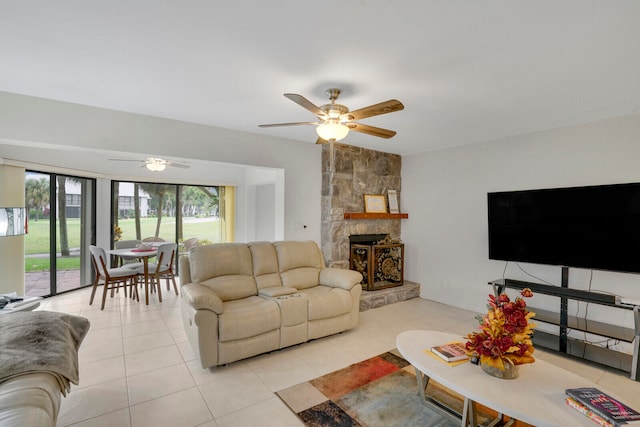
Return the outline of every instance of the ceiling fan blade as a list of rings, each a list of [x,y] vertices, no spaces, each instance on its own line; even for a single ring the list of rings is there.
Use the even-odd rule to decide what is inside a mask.
[[[264,128],[271,127],[291,126],[304,125],[317,125],[320,123],[314,122],[292,122],[291,123],[287,123],[267,124],[263,124],[257,126]]]
[[[135,162],[145,162],[145,160],[131,159],[107,159],[110,161],[118,161]]]
[[[399,111],[404,109],[404,105],[398,100],[393,99],[346,113],[340,118],[351,120],[359,120],[365,118],[388,113]]]
[[[318,138],[316,141],[316,144],[326,144],[330,142],[319,137]]]
[[[396,135],[396,132],[394,131],[368,125],[357,123],[350,123],[346,125],[350,128],[350,130],[375,136],[387,139],[392,137]]]
[[[311,112],[315,115],[319,117],[326,117],[326,113],[313,103],[302,96],[297,94],[285,93],[284,96]]]
[[[169,166],[185,169],[191,168],[189,167],[191,166],[178,163],[169,162]]]

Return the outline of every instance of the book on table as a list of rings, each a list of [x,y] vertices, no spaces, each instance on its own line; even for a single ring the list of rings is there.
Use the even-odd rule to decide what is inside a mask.
[[[564,402],[569,406],[575,409],[595,422],[599,425],[603,427],[615,427],[615,425],[600,416],[581,403],[577,401],[571,397],[567,397]]]
[[[633,409],[616,399],[596,388],[590,387],[574,388],[566,390],[566,394],[578,403],[584,406],[589,410],[601,417],[612,425],[616,427],[627,425],[640,425],[640,412]]]
[[[444,360],[448,362],[452,362],[456,361],[465,360],[469,358],[466,352],[466,349],[464,344],[460,342],[451,342],[439,346],[435,346],[431,348],[431,352],[435,354]]]

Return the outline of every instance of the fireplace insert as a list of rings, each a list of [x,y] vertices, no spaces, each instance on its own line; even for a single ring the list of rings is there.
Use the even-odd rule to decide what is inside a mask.
[[[397,242],[392,242],[389,238],[387,234],[368,234],[364,235],[350,235],[350,269],[360,272],[363,276],[363,289],[369,291],[403,285],[404,257],[404,244]]]

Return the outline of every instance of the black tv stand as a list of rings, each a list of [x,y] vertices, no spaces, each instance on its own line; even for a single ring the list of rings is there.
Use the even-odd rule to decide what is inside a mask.
[[[589,346],[592,352],[610,352],[614,350],[593,346],[587,343],[569,338],[567,333],[568,329],[578,330],[614,339],[633,343],[633,355],[618,353],[615,359],[619,360],[625,356],[629,371],[633,380],[640,381],[639,347],[640,343],[640,306],[629,305],[616,302],[615,296],[596,292],[568,288],[568,269],[563,266],[562,281],[562,286],[556,286],[512,279],[500,279],[489,282],[492,286],[495,295],[502,293],[506,288],[517,289],[529,288],[535,293],[560,297],[560,308],[559,313],[531,307],[531,311],[536,313],[535,320],[559,326],[559,333],[556,344],[551,339],[538,344],[551,348],[563,353],[584,357]],[[634,310],[634,329],[615,326],[595,321],[577,318],[569,315],[568,310],[568,303],[570,299],[621,309]],[[552,334],[536,332],[533,337],[546,334],[548,339]],[[568,342],[572,344],[578,351],[569,350]],[[606,355],[604,360],[591,359],[600,363],[606,364]]]

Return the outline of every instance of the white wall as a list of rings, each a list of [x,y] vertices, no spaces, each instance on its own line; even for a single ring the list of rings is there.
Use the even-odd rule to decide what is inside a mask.
[[[486,298],[491,289],[486,282],[502,277],[506,262],[488,260],[486,193],[494,191],[640,182],[640,113],[582,125],[512,137],[480,144],[418,154],[403,157],[403,211],[409,212],[409,219],[402,221],[402,236],[406,246],[406,278],[421,283],[421,297],[480,312],[485,312]],[[640,275],[594,271],[591,290],[604,290],[618,295],[640,297]],[[591,304],[588,315],[625,325],[632,324],[632,311],[603,309]],[[555,284],[560,284],[560,267],[521,264],[527,271]],[[570,288],[587,289],[589,285],[590,271],[570,268]],[[514,263],[509,263],[505,277],[537,281],[521,272]],[[549,309],[557,308],[557,299],[553,299]]]
[[[274,204],[275,196],[275,184],[263,184],[255,187],[256,200],[255,221],[255,241],[273,241],[278,240],[275,235],[275,225],[276,221]]]
[[[274,169],[267,169],[253,168],[247,170],[245,180],[246,188],[247,210],[246,219],[247,241],[268,241],[283,240],[283,222],[284,190],[284,175],[282,170]]]
[[[320,243],[321,148],[312,141],[306,142],[267,137],[255,134],[177,121],[0,92],[0,157],[7,157],[8,152],[16,153],[20,145],[38,144],[26,151],[22,160],[51,166],[55,156],[45,152],[41,147],[63,147],[66,161],[72,160],[76,169],[91,170],[91,165],[86,162],[91,150],[105,150],[124,153],[154,153],[159,156],[195,159],[199,162],[205,161],[254,166],[260,168],[274,168],[276,187],[276,213],[282,220],[275,230],[276,236],[293,240],[314,240]],[[199,183],[215,185],[224,184],[217,175],[214,179],[216,165],[188,179]],[[239,189],[239,202],[247,207],[246,191]],[[246,229],[239,229],[238,240],[247,239]],[[293,227],[295,223],[310,224],[306,229]],[[11,142],[14,146],[1,144],[3,140]],[[241,228],[247,219],[240,218]]]

